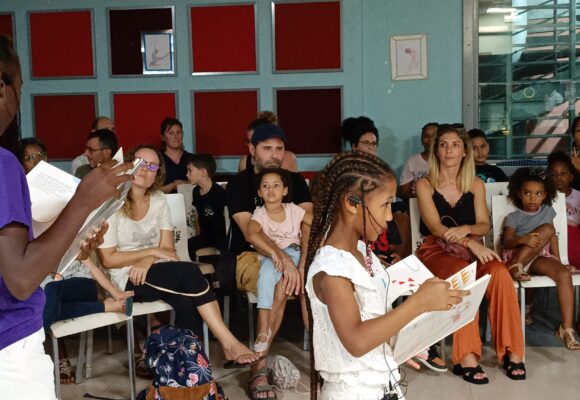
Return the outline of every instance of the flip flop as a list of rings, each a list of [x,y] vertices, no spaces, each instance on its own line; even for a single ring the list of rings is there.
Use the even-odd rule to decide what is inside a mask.
[[[264,356],[258,358],[258,360],[252,362],[246,363],[240,363],[239,361],[242,357],[250,355],[255,355],[251,353],[247,353],[249,354],[243,354],[239,356],[236,360],[230,360],[225,363],[224,362],[223,368],[226,369],[236,369],[245,368],[250,366],[264,359],[266,357]]]

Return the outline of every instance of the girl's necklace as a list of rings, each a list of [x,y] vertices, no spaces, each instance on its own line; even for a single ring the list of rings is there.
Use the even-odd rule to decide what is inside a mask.
[[[368,243],[365,244],[366,249],[366,253],[365,260],[366,267],[371,277],[375,276],[374,272],[372,268],[372,256],[371,245]]]

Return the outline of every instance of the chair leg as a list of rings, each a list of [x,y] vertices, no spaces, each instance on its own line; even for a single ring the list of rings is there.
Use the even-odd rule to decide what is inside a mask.
[[[148,338],[151,334],[151,328],[150,315],[146,315],[147,323],[146,328],[147,336]]]
[[[127,321],[127,344],[128,352],[129,372],[130,384],[131,396],[131,400],[136,400],[136,385],[135,364],[135,360],[134,355],[135,351],[134,346],[134,334],[133,319],[130,317]]]
[[[307,329],[304,329],[303,344],[303,351],[309,351],[309,338]]]
[[[254,325],[253,308],[253,304],[251,303],[249,297],[248,300],[248,315],[249,335],[249,348],[252,349],[254,345],[255,340],[254,335]]]
[[[112,338],[112,330],[110,325],[108,326],[107,327],[108,345],[108,354],[111,355],[113,351]]]
[[[575,297],[574,304],[574,310],[576,315],[574,316],[576,320],[576,322],[580,324],[580,286],[575,286],[574,289],[574,299]]]
[[[58,343],[58,339],[51,333],[52,338],[53,352],[54,367],[55,385],[56,396],[59,400],[61,397],[61,390],[60,377],[59,360]]]
[[[524,350],[525,348],[525,340],[526,336],[525,327],[525,290],[522,286],[517,290],[519,291],[520,303],[520,313],[522,328],[523,341],[524,345]],[[523,360],[525,363],[525,352],[524,354]]]
[[[87,332],[81,332],[80,335],[79,345],[78,360],[76,370],[76,375],[75,379],[77,384],[78,384],[84,381],[83,372],[85,365],[86,361],[86,357],[85,352],[86,354],[87,336]]]
[[[204,321],[203,326],[203,333],[204,349],[205,353],[209,360],[209,333],[207,324]]]
[[[93,330],[89,330],[87,334],[86,360],[85,376],[86,380],[92,377],[92,370],[93,348]]]
[[[171,326],[175,326],[175,321],[176,317],[175,315],[175,311],[172,309],[170,312],[170,324]]]
[[[230,296],[225,296],[223,297],[224,317],[224,321],[225,325],[229,328],[230,322]]]

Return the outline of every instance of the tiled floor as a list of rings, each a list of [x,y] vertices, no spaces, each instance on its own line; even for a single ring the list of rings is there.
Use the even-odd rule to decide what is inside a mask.
[[[528,380],[518,382],[508,379],[498,364],[494,353],[489,345],[484,346],[482,365],[490,379],[490,384],[478,386],[470,384],[449,372],[440,374],[427,370],[415,371],[406,367],[407,400],[437,399],[456,400],[517,400],[578,399],[580,391],[580,353],[566,350],[552,332],[560,317],[554,289],[545,293],[538,291],[535,296],[535,324],[526,328],[526,364],[528,372]],[[63,400],[82,399],[85,393],[110,399],[129,399],[129,385],[125,345],[123,340],[119,338],[114,341],[114,351],[112,355],[106,354],[106,343],[103,330],[95,334],[93,377],[81,384],[63,386]],[[307,392],[309,385],[309,353],[302,350],[301,335],[301,324],[290,317],[290,321],[285,320],[281,330],[290,334],[291,341],[281,338],[273,344],[272,353],[286,356],[300,369],[302,384],[297,391],[289,390],[278,393],[278,400],[303,400],[308,398]],[[210,357],[214,366],[215,376],[222,386],[230,400],[248,399],[245,391],[250,370],[224,370],[220,367],[223,363],[220,346],[213,340],[210,347]],[[243,318],[238,318],[233,331],[240,337],[248,334]],[[66,346],[70,350],[76,349],[76,340],[69,339]],[[138,390],[145,388],[149,382],[138,380]],[[73,366],[76,361],[73,357]]]
[[[469,384],[449,372],[442,374],[424,370],[416,372],[406,367],[408,384],[407,399],[412,400],[443,398],[450,400],[480,399],[541,400],[549,398],[576,398],[580,392],[580,354],[571,352],[561,347],[527,347],[528,380],[521,382],[510,381],[496,364],[495,356],[489,347],[485,347],[482,365],[492,381],[487,385],[477,386]],[[93,377],[81,384],[63,386],[63,400],[82,399],[85,393],[112,399],[129,399],[128,372],[126,368],[126,353],[123,349],[123,342],[119,340],[115,342],[114,353],[110,356],[105,353],[105,340],[96,340]],[[214,370],[218,381],[222,384],[227,395],[231,400],[246,399],[245,386],[250,373],[246,370],[224,370],[218,367]],[[299,347],[301,343],[295,344],[281,341],[274,344],[273,353],[286,356],[296,364],[301,373],[301,381],[304,385],[297,390],[303,393],[308,389],[308,354]],[[289,400],[307,399],[307,395],[288,390],[278,393],[278,399]],[[213,341],[210,352],[214,365],[220,366],[222,362],[218,345]],[[138,390],[143,389],[148,383],[143,380],[138,380]]]

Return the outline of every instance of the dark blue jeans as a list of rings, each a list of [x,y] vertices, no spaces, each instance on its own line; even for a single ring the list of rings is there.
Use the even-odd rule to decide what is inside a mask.
[[[57,321],[73,318],[96,313],[104,312],[104,303],[98,300],[97,284],[92,278],[69,278],[63,280],[50,282],[45,287],[46,302],[43,315],[44,323],[44,330],[49,331],[51,324]]]

